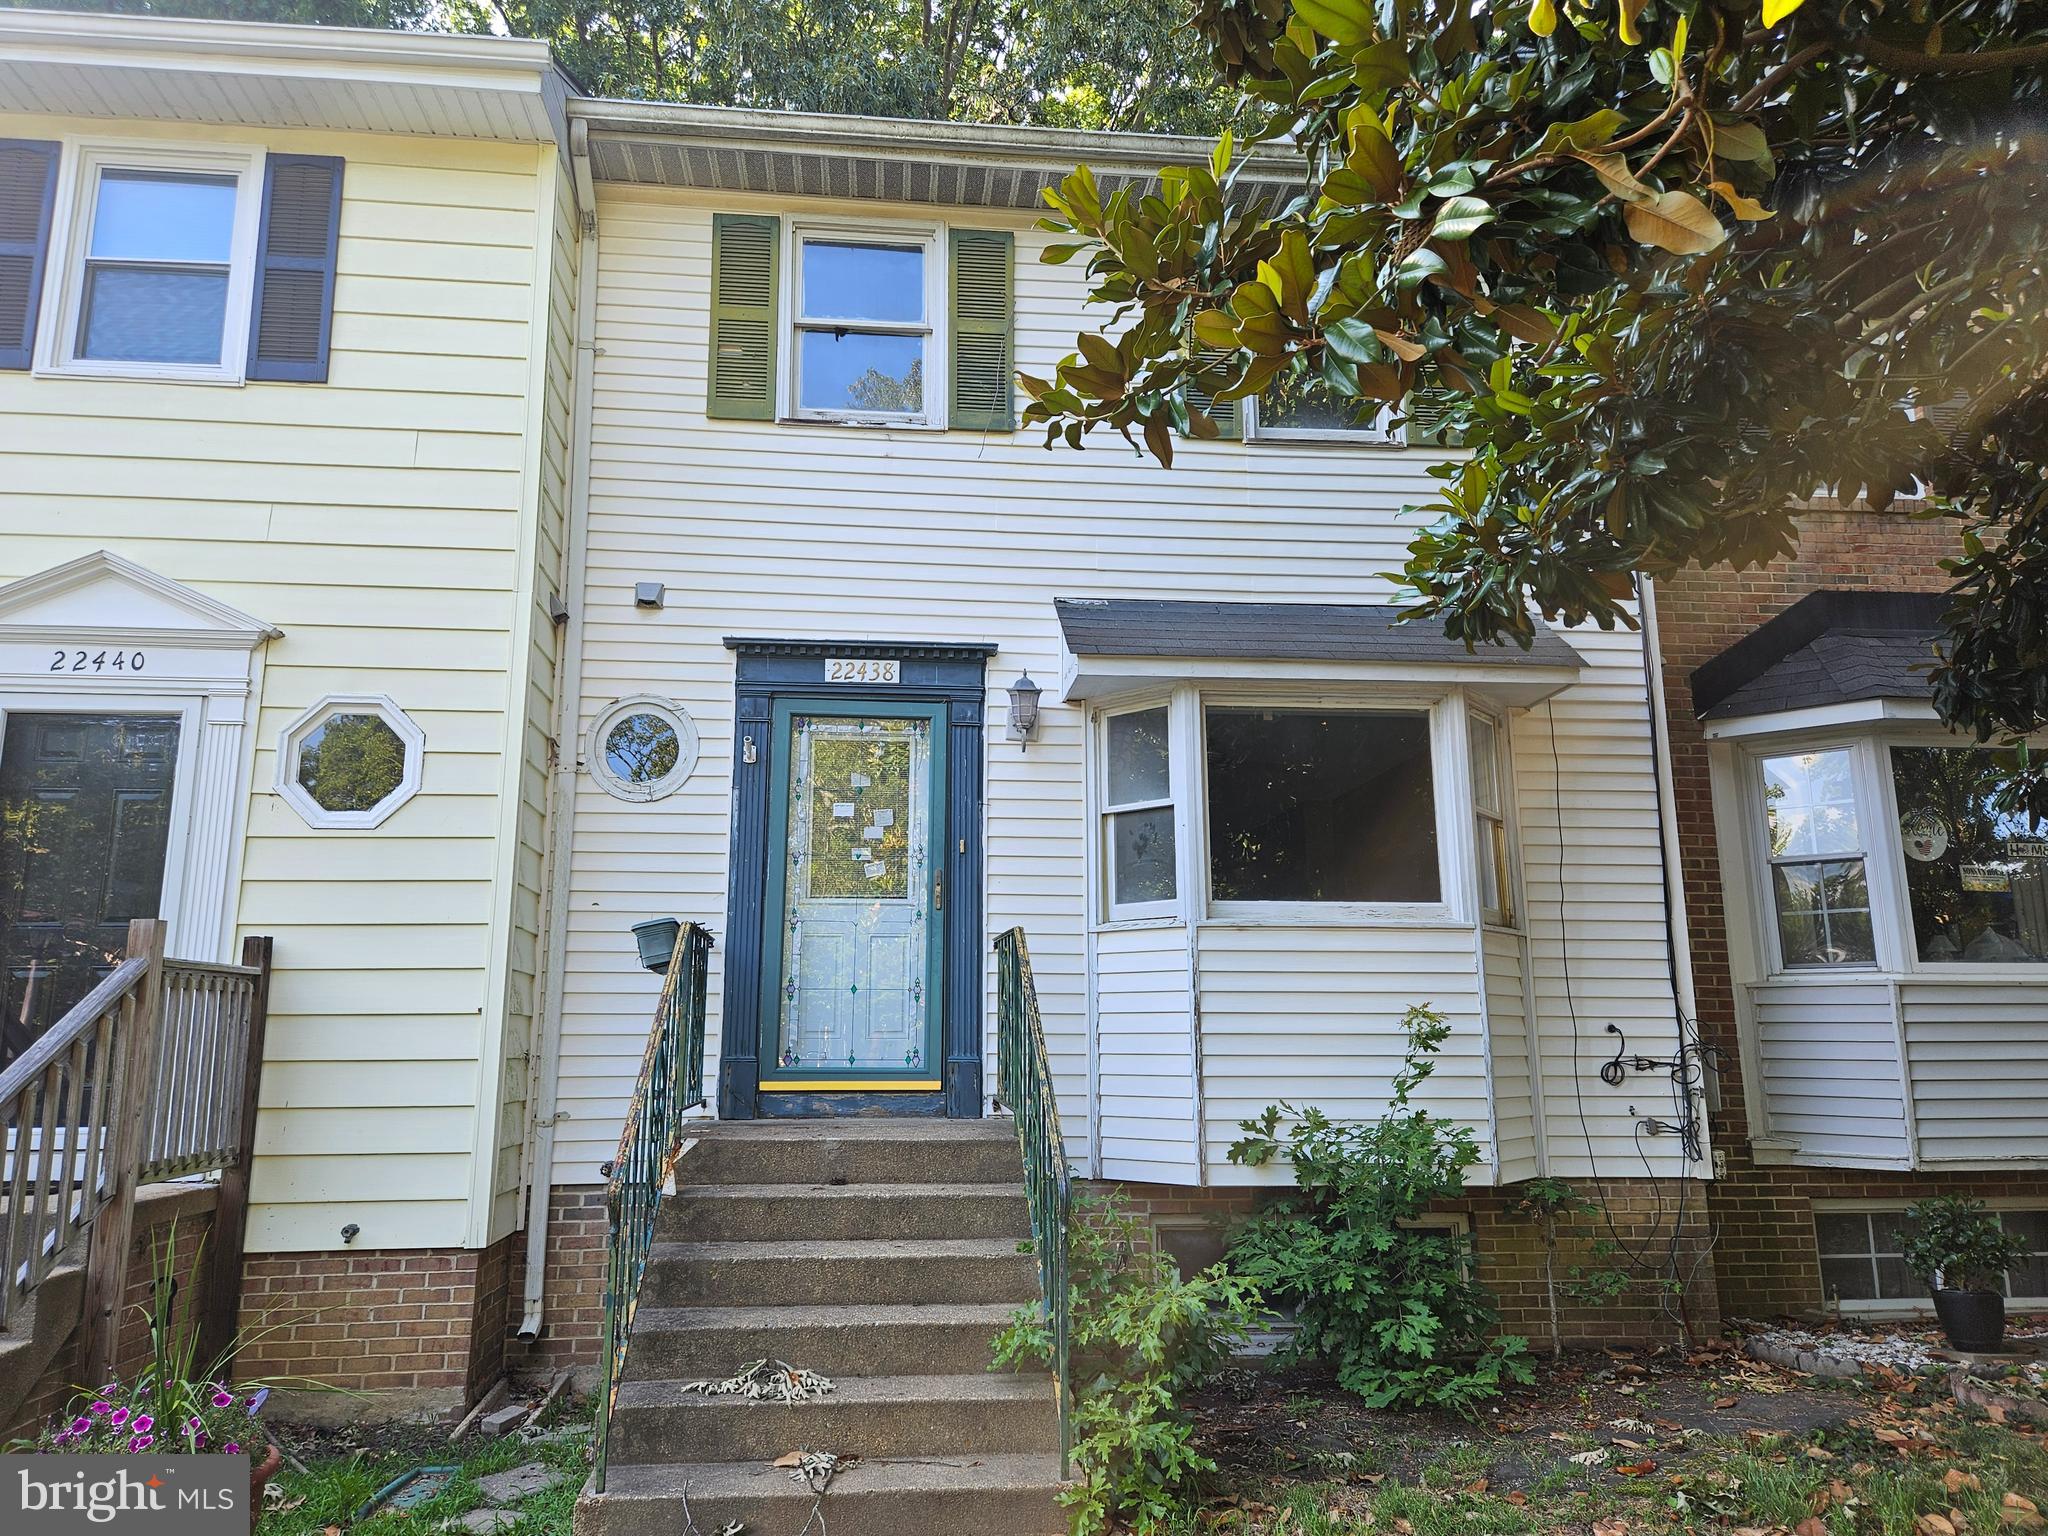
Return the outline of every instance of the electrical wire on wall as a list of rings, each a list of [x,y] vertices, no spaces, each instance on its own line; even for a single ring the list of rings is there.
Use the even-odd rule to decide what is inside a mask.
[[[1666,1193],[1667,1180],[1658,1177],[1647,1139],[1676,1135],[1682,1157],[1691,1166],[1708,1161],[1704,1105],[1708,1071],[1718,1070],[1718,1049],[1705,1043],[1686,1010],[1679,982],[1678,932],[1665,832],[1667,814],[1661,772],[1657,771],[1663,749],[1653,690],[1659,687],[1646,624],[1642,627],[1645,700],[1651,746],[1664,937],[1676,1039],[1671,1054],[1630,1053],[1625,1032],[1610,1020],[1605,1029],[1617,1039],[1615,1054],[1597,1067],[1597,1075],[1608,1087],[1624,1087],[1631,1072],[1662,1075],[1670,1097],[1671,1117],[1639,1116],[1630,1104],[1634,1147],[1656,1201],[1651,1235],[1632,1243],[1616,1224],[1604,1176],[1588,1119],[1584,1085],[1583,1036],[1571,966],[1561,761],[1553,703],[1545,701],[1548,740],[1553,770],[1553,813],[1558,863],[1556,902],[1562,979],[1574,1050],[1572,1079],[1589,1175],[1611,1244],[1638,1274],[1660,1280],[1659,1309],[1691,1337],[1684,1299],[1718,1242],[1718,1228],[1709,1210],[1706,1239],[1688,1265],[1684,1252],[1691,1200],[1691,1167],[1677,1181],[1675,1208]],[[1669,1236],[1657,1237],[1669,1217]]]

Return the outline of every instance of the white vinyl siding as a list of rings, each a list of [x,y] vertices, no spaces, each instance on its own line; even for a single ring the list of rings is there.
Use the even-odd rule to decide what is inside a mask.
[[[2048,986],[2027,982],[1975,983],[1963,980],[1926,980],[1900,984],[1901,1007],[1921,1162],[1994,1166],[2017,1158],[2048,1158]]]
[[[1892,985],[1879,979],[1808,981],[1795,978],[1750,988],[1764,1109],[1770,1134],[1796,1140],[1803,1162],[1819,1166],[1907,1168],[1913,1163],[1903,1092]]]
[[[1196,1096],[1163,1097],[1183,1072],[1193,1033],[1154,1028],[1176,989],[1142,1000],[1116,978],[1148,975],[1133,936],[1097,935],[1095,1018],[1088,1004],[1090,918],[1100,911],[1082,710],[1047,693],[1029,750],[1005,739],[1005,687],[1021,672],[1056,678],[1061,660],[1055,596],[1338,602],[1384,601],[1414,527],[1399,509],[1430,497],[1429,453],[1182,442],[1169,472],[1106,440],[1048,454],[1036,432],[968,434],[706,419],[704,412],[712,213],[839,216],[848,208],[602,186],[588,581],[580,731],[616,699],[655,691],[685,705],[701,731],[701,763],[671,797],[626,805],[580,777],[569,923],[555,1181],[589,1185],[614,1146],[658,986],[634,961],[629,925],[655,915],[709,922],[719,933],[709,990],[716,1057],[725,931],[735,668],[725,635],[994,642],[986,716],[985,929],[1022,925],[1029,939],[1069,1145],[1129,1177],[1188,1179]],[[1317,1100],[1336,1113],[1376,1113],[1399,1060],[1399,1018],[1411,1002],[1442,1007],[1455,1026],[1428,1101],[1471,1121],[1492,1151],[1477,925],[1288,927],[1210,922],[1199,927],[1203,1163],[1211,1180],[1247,1176],[1224,1158],[1238,1120],[1280,1097]],[[1595,665],[1554,707],[1564,745],[1570,905],[1587,1076],[1603,1058],[1599,1026],[1617,1018],[1650,1050],[1672,1032],[1642,676],[1634,636],[1571,636]],[[1020,217],[975,210],[964,222],[1015,227],[1019,365],[1049,372],[1087,322],[1081,272],[1038,260],[1046,238]],[[1574,1056],[1556,980],[1554,838],[1528,863],[1538,947],[1540,1026],[1564,1064]],[[1605,1175],[1641,1172],[1623,1095],[1590,1081],[1586,1109]],[[1521,825],[1549,821],[1547,737],[1516,721]],[[1554,1148],[1584,1162],[1575,1118],[1549,1117]],[[665,610],[635,611],[631,587],[643,579],[668,585]],[[1555,1068],[1547,1092],[1569,1104],[1569,1065]]]
[[[1096,937],[1096,1093],[1099,1106],[1099,1157],[1102,1176],[1147,1182],[1192,1184],[1200,1182],[1193,1092],[1195,1084],[1193,1012],[1188,933],[1184,925],[1149,925],[1105,930]]]
[[[346,157],[330,382],[215,388],[142,380],[0,374],[0,575],[11,580],[104,547],[283,629],[262,651],[261,691],[252,708],[236,932],[275,935],[276,954],[249,1242],[253,1251],[327,1249],[352,1221],[365,1248],[449,1247],[484,1239],[477,1164],[498,1150],[496,1062],[505,938],[494,922],[517,849],[502,833],[506,752],[517,752],[527,657],[512,655],[515,612],[533,581],[520,556],[529,495],[526,424],[539,229],[536,147],[351,135],[205,129],[204,142]],[[421,792],[373,831],[315,831],[272,790],[279,732],[320,697],[364,692],[388,693],[427,736]],[[10,116],[0,134],[36,138],[99,132],[105,125]],[[185,143],[196,130],[136,123],[122,135]]]
[[[1482,933],[1484,999],[1492,1058],[1492,1072],[1500,1163],[1499,1180],[1504,1183],[1536,1176],[1540,1169],[1528,1027],[1527,984],[1521,935],[1490,927]]]

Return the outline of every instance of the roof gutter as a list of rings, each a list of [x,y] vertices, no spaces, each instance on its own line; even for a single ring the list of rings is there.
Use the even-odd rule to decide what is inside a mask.
[[[555,70],[548,45],[538,40],[190,18],[26,10],[0,10],[0,35],[10,47],[84,48],[103,61],[107,53],[130,52],[163,55],[260,58],[267,63],[284,62],[331,65],[378,65],[427,69],[468,68],[499,74],[537,75]]]
[[[1110,132],[858,116],[580,97],[567,103],[570,117],[607,136],[679,139],[704,145],[818,153],[885,153],[899,159],[953,161],[1038,168],[1086,163],[1092,168],[1154,174],[1163,166],[1208,162],[1215,142],[1202,136]],[[1255,150],[1246,163],[1258,180],[1297,179],[1303,172],[1298,158],[1284,149]]]

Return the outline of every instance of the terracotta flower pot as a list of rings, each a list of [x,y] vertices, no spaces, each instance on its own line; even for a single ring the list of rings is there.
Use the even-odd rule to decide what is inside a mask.
[[[250,1528],[253,1536],[262,1512],[265,1488],[282,1466],[282,1454],[280,1448],[274,1444],[265,1444],[261,1458],[252,1460],[250,1475]]]

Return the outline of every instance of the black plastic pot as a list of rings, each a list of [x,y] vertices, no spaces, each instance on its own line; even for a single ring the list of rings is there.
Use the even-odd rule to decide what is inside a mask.
[[[1950,1344],[1955,1350],[1972,1353],[1996,1353],[2002,1349],[2005,1327],[2005,1299],[2000,1293],[1993,1291],[1939,1289],[1932,1292],[1935,1311]]]

